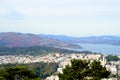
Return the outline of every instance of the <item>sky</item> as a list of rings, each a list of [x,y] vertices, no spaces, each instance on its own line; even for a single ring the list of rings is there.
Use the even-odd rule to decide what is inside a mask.
[[[103,35],[120,35],[120,0],[0,0],[0,32],[20,32],[25,33],[44,34],[51,34],[60,35],[79,36],[84,36]]]

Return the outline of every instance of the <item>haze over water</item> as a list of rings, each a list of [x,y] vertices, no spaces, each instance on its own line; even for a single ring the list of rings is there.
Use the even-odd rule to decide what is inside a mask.
[[[93,44],[83,43],[78,44],[84,49],[81,50],[85,50],[98,53],[107,54],[113,54],[120,55],[120,46],[113,45],[105,44]]]

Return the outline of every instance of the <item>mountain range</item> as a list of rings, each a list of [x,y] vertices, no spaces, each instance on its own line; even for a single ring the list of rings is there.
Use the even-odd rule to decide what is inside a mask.
[[[4,46],[7,47],[5,46],[10,47],[25,47],[29,46],[27,47],[32,46],[46,46],[58,48],[82,48],[80,46],[73,44],[69,43],[59,40],[52,38],[50,38],[46,36],[41,36],[33,34],[27,33],[26,34],[14,32],[8,32],[4,33],[0,33],[0,46]]]
[[[98,36],[82,37],[74,37],[63,35],[50,35],[40,34],[36,34],[26,33],[26,34],[15,32],[3,32],[5,33],[0,33],[0,46],[15,47],[20,47],[35,46],[46,46],[58,48],[78,48],[76,49],[82,48],[78,45],[74,44],[75,43],[85,43],[100,44],[107,44],[116,45],[120,45],[120,36]]]
[[[96,36],[82,37],[74,37],[62,35],[48,35],[40,34],[40,36],[44,36],[55,39],[66,42],[73,43],[85,43],[98,44],[105,44],[116,45],[120,45],[120,36],[110,36],[112,35],[108,36]]]

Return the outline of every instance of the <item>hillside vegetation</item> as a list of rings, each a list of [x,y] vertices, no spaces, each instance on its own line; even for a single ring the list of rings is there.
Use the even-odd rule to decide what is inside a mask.
[[[30,47],[0,47],[0,55],[19,55],[24,54],[37,55],[43,55],[53,53],[78,53],[80,52],[66,49],[64,49],[51,47],[43,46],[34,46]]]

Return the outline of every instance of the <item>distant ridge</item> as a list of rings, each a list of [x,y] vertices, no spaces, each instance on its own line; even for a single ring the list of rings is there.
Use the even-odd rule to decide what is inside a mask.
[[[110,35],[106,36],[96,36],[82,37],[73,37],[62,35],[44,35],[44,36],[55,39],[60,40],[65,42],[74,43],[86,43],[99,44],[105,44],[116,45],[120,45],[120,36],[114,36]]]
[[[33,34],[27,33],[26,34],[14,32],[6,32],[4,33],[0,33],[0,46],[13,47],[20,47],[35,46],[47,46],[51,47],[64,48],[80,48],[80,46],[73,44],[72,44],[59,40],[47,37],[48,36],[41,36]]]
[[[60,48],[82,48],[78,45],[73,44],[76,43],[85,43],[100,44],[107,44],[116,45],[120,45],[120,36],[98,36],[82,37],[74,37],[63,35],[52,35],[38,34],[24,33],[26,34],[15,32],[3,32],[5,33],[0,33],[0,46],[13,47],[20,47],[35,46],[46,46]]]

